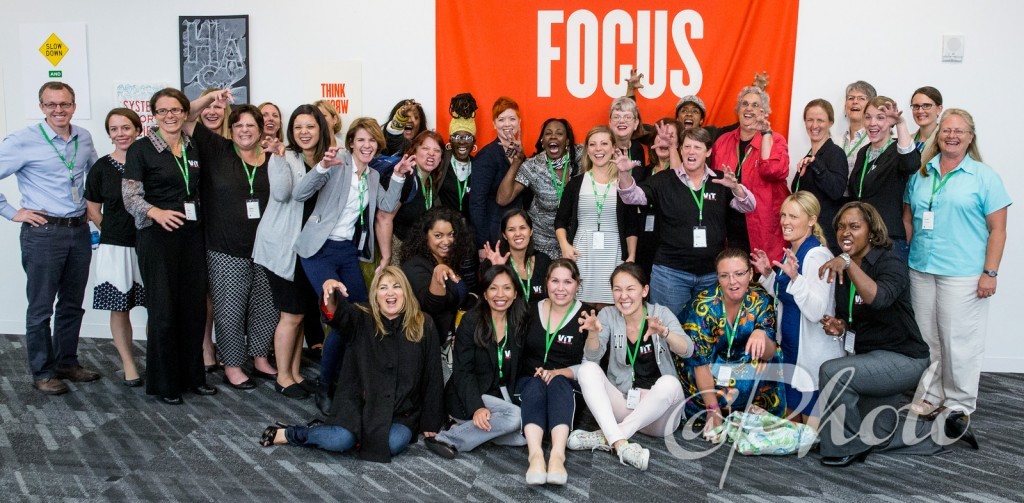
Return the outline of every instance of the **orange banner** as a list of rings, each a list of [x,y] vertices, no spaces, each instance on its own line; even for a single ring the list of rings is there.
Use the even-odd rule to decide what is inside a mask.
[[[437,0],[437,130],[447,137],[450,97],[462,92],[472,92],[480,108],[477,113],[478,145],[483,146],[495,137],[491,114],[492,103],[500,96],[509,96],[519,104],[523,121],[523,141],[527,155],[532,155],[541,123],[549,117],[568,117],[580,144],[590,127],[608,123],[610,101],[626,92],[625,77],[634,65],[646,76],[637,100],[644,123],[672,115],[681,96],[696,94],[706,103],[708,113],[704,124],[725,125],[737,122],[734,109],[740,88],[752,83],[755,72],[766,71],[770,74],[771,122],[774,131],[788,131],[799,0],[687,0],[636,0],[623,10],[623,2],[602,0],[537,1],[533,0],[476,2]]]

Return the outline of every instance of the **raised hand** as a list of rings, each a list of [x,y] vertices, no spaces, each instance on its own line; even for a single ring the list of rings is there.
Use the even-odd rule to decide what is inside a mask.
[[[716,178],[712,179],[712,183],[722,185],[735,191],[739,184],[734,171],[731,167],[722,164],[723,178]]]
[[[335,292],[339,293],[342,297],[348,297],[347,287],[340,281],[333,279],[327,279],[322,286],[323,296],[323,302],[329,312],[334,312],[337,306],[334,294]]]
[[[750,254],[751,262],[761,276],[767,276],[771,268],[771,262],[767,255],[762,249],[754,248],[753,252]]]
[[[394,167],[394,174],[405,177],[413,172],[415,165],[415,159],[413,155],[409,154],[402,157],[401,161]]]
[[[285,152],[285,145],[275,136],[271,136],[267,135],[261,143],[261,146],[265,152],[268,152],[278,156],[283,156]]]
[[[616,149],[613,153],[613,161],[618,169],[619,173],[629,173],[633,166],[632,162],[629,157],[626,149]]]
[[[483,249],[485,258],[490,261],[492,265],[501,265],[505,264],[510,256],[510,252],[503,255],[500,252],[500,238],[492,249],[487,241],[486,241]]]
[[[756,121],[755,126],[759,131],[763,132],[767,132],[771,130],[771,126],[767,114],[764,114],[757,118]]]
[[[634,67],[630,71],[629,77],[626,81],[627,85],[627,96],[635,95],[635,90],[644,88],[644,86],[641,82],[641,79],[643,79],[644,75],[643,73],[638,73],[638,69]],[[630,90],[634,91],[631,94]]]
[[[795,281],[799,273],[799,262],[791,248],[784,248],[784,255],[785,259],[783,262],[775,261],[771,262],[776,266],[779,267],[781,271],[789,276],[792,281]]]
[[[882,111],[890,122],[890,127],[893,127],[901,123],[905,120],[902,115],[902,112],[895,103],[887,103],[878,108]]]
[[[673,127],[672,127],[667,124],[656,123],[655,126],[657,134],[657,138],[655,138],[672,149],[677,149],[678,145],[678,138]]]
[[[834,278],[837,279],[838,284],[843,284],[846,266],[846,263],[844,259],[840,257],[836,257],[823,264],[819,269],[819,278],[824,279],[830,284]]]
[[[765,90],[770,81],[769,75],[766,70],[759,73],[755,73],[753,85],[763,90]]]
[[[339,152],[343,150],[339,147],[329,147],[326,151],[323,158],[321,162],[321,166],[325,168],[329,168],[338,165],[342,165],[343,163],[339,158]]]
[[[579,331],[581,334],[585,331],[596,333],[600,332],[602,329],[602,325],[599,320],[595,311],[591,310],[590,312],[584,311],[582,312],[578,322],[580,326]]]

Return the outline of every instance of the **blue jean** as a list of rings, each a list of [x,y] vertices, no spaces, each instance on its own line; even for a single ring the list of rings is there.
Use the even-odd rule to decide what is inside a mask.
[[[520,392],[521,404],[521,416],[523,425],[534,424],[540,426],[543,430],[548,431],[560,425],[567,425],[571,428],[573,424],[576,403],[575,398],[575,393],[578,389],[578,385],[564,376],[556,376],[547,384],[539,377],[530,376],[519,378],[516,389]]]
[[[666,307],[682,322],[682,315],[691,299],[702,291],[714,286],[717,280],[715,272],[699,275],[655,264],[652,268],[650,286],[651,302]]]
[[[462,421],[448,430],[438,433],[437,440],[447,443],[455,447],[460,452],[468,452],[488,441],[493,441],[496,445],[517,446],[527,445],[525,439],[521,433],[521,412],[519,407],[502,399],[485,393],[482,398],[485,407],[490,411],[491,415],[489,422],[491,427],[490,431],[485,431],[476,427],[472,420]]]
[[[891,238],[893,242],[892,250],[905,264],[909,262],[910,245],[906,242],[905,238]]]
[[[346,286],[348,294],[347,301],[352,303],[368,301],[368,293],[359,263],[359,252],[352,241],[339,241],[327,240],[320,250],[309,258],[301,258],[302,267],[317,295],[318,301],[322,303],[324,282],[329,279],[339,280]],[[348,334],[342,335],[333,330],[324,339],[321,361],[320,385],[326,387],[333,385],[343,358],[345,342]]]
[[[286,440],[290,444],[309,447],[314,447],[335,452],[344,452],[353,448],[358,440],[352,432],[342,426],[321,424],[312,427],[302,426],[290,426],[286,428],[285,433]],[[389,448],[392,456],[396,456],[405,450],[408,446],[412,437],[412,431],[402,424],[392,423],[389,434]]]
[[[77,350],[84,311],[83,302],[89,274],[91,251],[89,229],[86,224],[74,227],[58,226],[50,223],[36,227],[23,223],[20,236],[23,267],[27,277],[26,286],[28,305],[26,316],[26,345],[30,370],[35,381],[55,377],[55,368],[78,366]],[[51,334],[51,318],[55,319]]]

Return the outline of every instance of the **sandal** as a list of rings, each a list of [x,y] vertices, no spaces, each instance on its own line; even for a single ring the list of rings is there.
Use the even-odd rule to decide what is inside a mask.
[[[267,427],[263,432],[261,436],[260,443],[261,447],[270,447],[274,445],[274,441],[279,430],[286,428],[287,426],[279,422]]]
[[[910,408],[911,412],[921,417],[925,417],[934,415],[937,411],[938,407],[927,400],[921,400],[921,401],[913,403]]]

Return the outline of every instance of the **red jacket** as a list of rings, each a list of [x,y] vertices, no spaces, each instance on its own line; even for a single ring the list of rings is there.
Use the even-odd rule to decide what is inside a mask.
[[[787,184],[789,169],[788,145],[784,137],[777,133],[773,133],[774,139],[769,158],[762,161],[762,134],[757,132],[750,143],[749,154],[745,156],[741,173],[743,186],[752,192],[757,202],[755,210],[746,214],[747,229],[751,248],[758,248],[765,251],[770,259],[781,261],[785,244],[780,228],[780,209],[784,200],[790,193]],[[722,170],[722,165],[728,166],[735,171],[738,159],[737,152],[740,131],[737,129],[722,135],[715,142],[712,153],[712,168]]]

